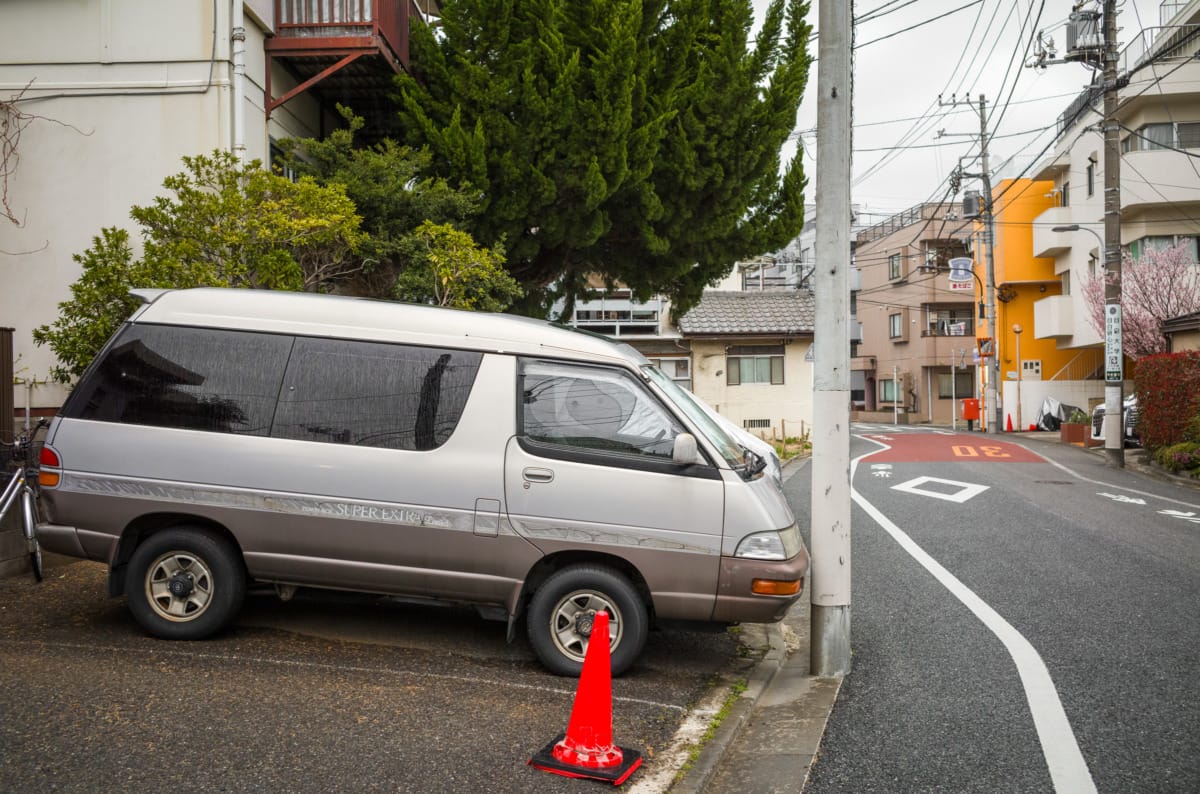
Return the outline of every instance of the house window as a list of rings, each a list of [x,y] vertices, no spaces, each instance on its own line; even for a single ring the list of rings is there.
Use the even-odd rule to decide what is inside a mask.
[[[1200,122],[1192,122],[1174,123],[1169,122],[1144,125],[1121,141],[1123,152],[1174,149],[1193,149],[1200,148]]]
[[[902,278],[902,257],[900,253],[892,254],[888,257],[888,276],[889,280],[894,280]]]
[[[1089,160],[1089,163],[1086,169],[1086,178],[1087,196],[1091,198],[1094,194],[1095,186],[1095,177],[1096,163]]]
[[[1188,253],[1192,261],[1197,261],[1197,237],[1185,235],[1148,235],[1130,243],[1128,247],[1131,258],[1135,261],[1141,260],[1149,251],[1163,251],[1177,245],[1186,245]]]
[[[952,373],[938,373],[938,399],[947,399],[968,397],[972,395],[974,387],[974,373],[970,371],[956,371]]]
[[[904,328],[903,321],[903,317],[901,313],[889,314],[889,339],[898,339],[903,337]]]
[[[667,357],[663,358],[648,358],[649,362],[664,373],[679,386],[690,391],[692,387],[690,368],[690,359],[685,357]]]
[[[756,383],[779,385],[784,384],[784,345],[744,345],[742,346],[730,346],[727,350],[726,373],[727,385],[738,385]]]
[[[891,379],[879,380],[879,401],[882,403],[892,403],[897,402],[898,387],[898,382]]]

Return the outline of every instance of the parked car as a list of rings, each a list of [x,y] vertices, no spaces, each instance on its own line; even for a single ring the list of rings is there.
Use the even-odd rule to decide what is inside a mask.
[[[1123,434],[1125,446],[1140,446],[1140,441],[1136,433],[1136,426],[1138,418],[1138,405],[1136,395],[1132,394],[1125,397],[1123,407]],[[1106,412],[1106,405],[1102,403],[1094,408],[1091,420],[1091,435],[1093,440],[1104,440],[1103,424]]]
[[[667,622],[778,622],[802,593],[810,561],[795,518],[778,485],[725,429],[662,371],[606,339],[526,318],[333,296],[238,288],[135,292],[146,302],[117,332],[80,380],[51,426],[41,456],[39,541],[50,551],[107,563],[110,595],[123,596],[144,630],[161,638],[195,640],[215,634],[235,616],[249,583],[274,585],[286,599],[298,585],[474,603],[484,615],[507,621],[510,640],[522,617],[533,649],[546,668],[563,675],[579,674],[597,613],[608,613],[613,674],[626,670],[641,652],[651,625]]]

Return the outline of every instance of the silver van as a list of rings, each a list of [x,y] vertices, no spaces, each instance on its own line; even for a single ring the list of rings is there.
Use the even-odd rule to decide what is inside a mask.
[[[527,318],[322,295],[230,289],[136,292],[145,302],[106,345],[49,427],[40,473],[42,513],[37,537],[47,550],[108,563],[110,595],[125,595],[136,621],[153,636],[193,640],[214,634],[236,615],[248,584],[273,584],[285,598],[299,586],[464,601],[507,621],[510,641],[522,616],[538,659],[555,674],[578,675],[597,611],[609,613],[612,670],[619,674],[635,661],[653,624],[672,621],[777,622],[801,593],[810,562],[793,514],[759,457],[743,449],[672,382],[631,348]]]

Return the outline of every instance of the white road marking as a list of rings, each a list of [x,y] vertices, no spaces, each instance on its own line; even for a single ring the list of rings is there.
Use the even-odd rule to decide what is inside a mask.
[[[955,502],[961,504],[989,489],[989,486],[962,482],[928,476],[923,476],[906,482],[892,486],[893,490]],[[920,487],[928,483],[938,483],[958,487],[958,492],[948,493],[931,490],[926,490]]]
[[[375,667],[356,666],[234,654],[199,653],[191,651],[168,648],[139,648],[37,640],[19,640],[0,638],[1,645],[80,650],[105,651],[123,655],[152,656],[162,655],[205,660],[260,664],[378,675],[407,676],[460,682],[515,689],[524,689],[574,698],[577,690],[517,683],[513,681]],[[675,704],[613,695],[612,701],[654,706],[686,714],[687,708]]]
[[[1117,502],[1132,504],[1143,505],[1143,506],[1147,504],[1145,500],[1140,498],[1131,497],[1121,494],[1113,494],[1105,492],[1098,492],[1097,495],[1105,497]]]
[[[1002,643],[1014,662],[1023,686],[1046,762],[1056,791],[1089,793],[1097,790],[1054,685],[1044,662],[1032,644],[990,606],[921,548],[914,540],[851,487],[851,498],[908,553],[925,568],[981,621]],[[851,465],[851,483],[859,461],[880,450],[854,458]]]

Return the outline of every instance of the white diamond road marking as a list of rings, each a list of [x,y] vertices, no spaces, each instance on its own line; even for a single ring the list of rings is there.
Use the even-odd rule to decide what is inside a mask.
[[[989,489],[990,486],[967,483],[927,476],[923,476],[891,487],[895,490],[951,501],[961,504]],[[953,486],[958,486],[959,490],[953,493],[947,493],[931,490],[922,489],[921,486],[929,483],[938,483]]]

